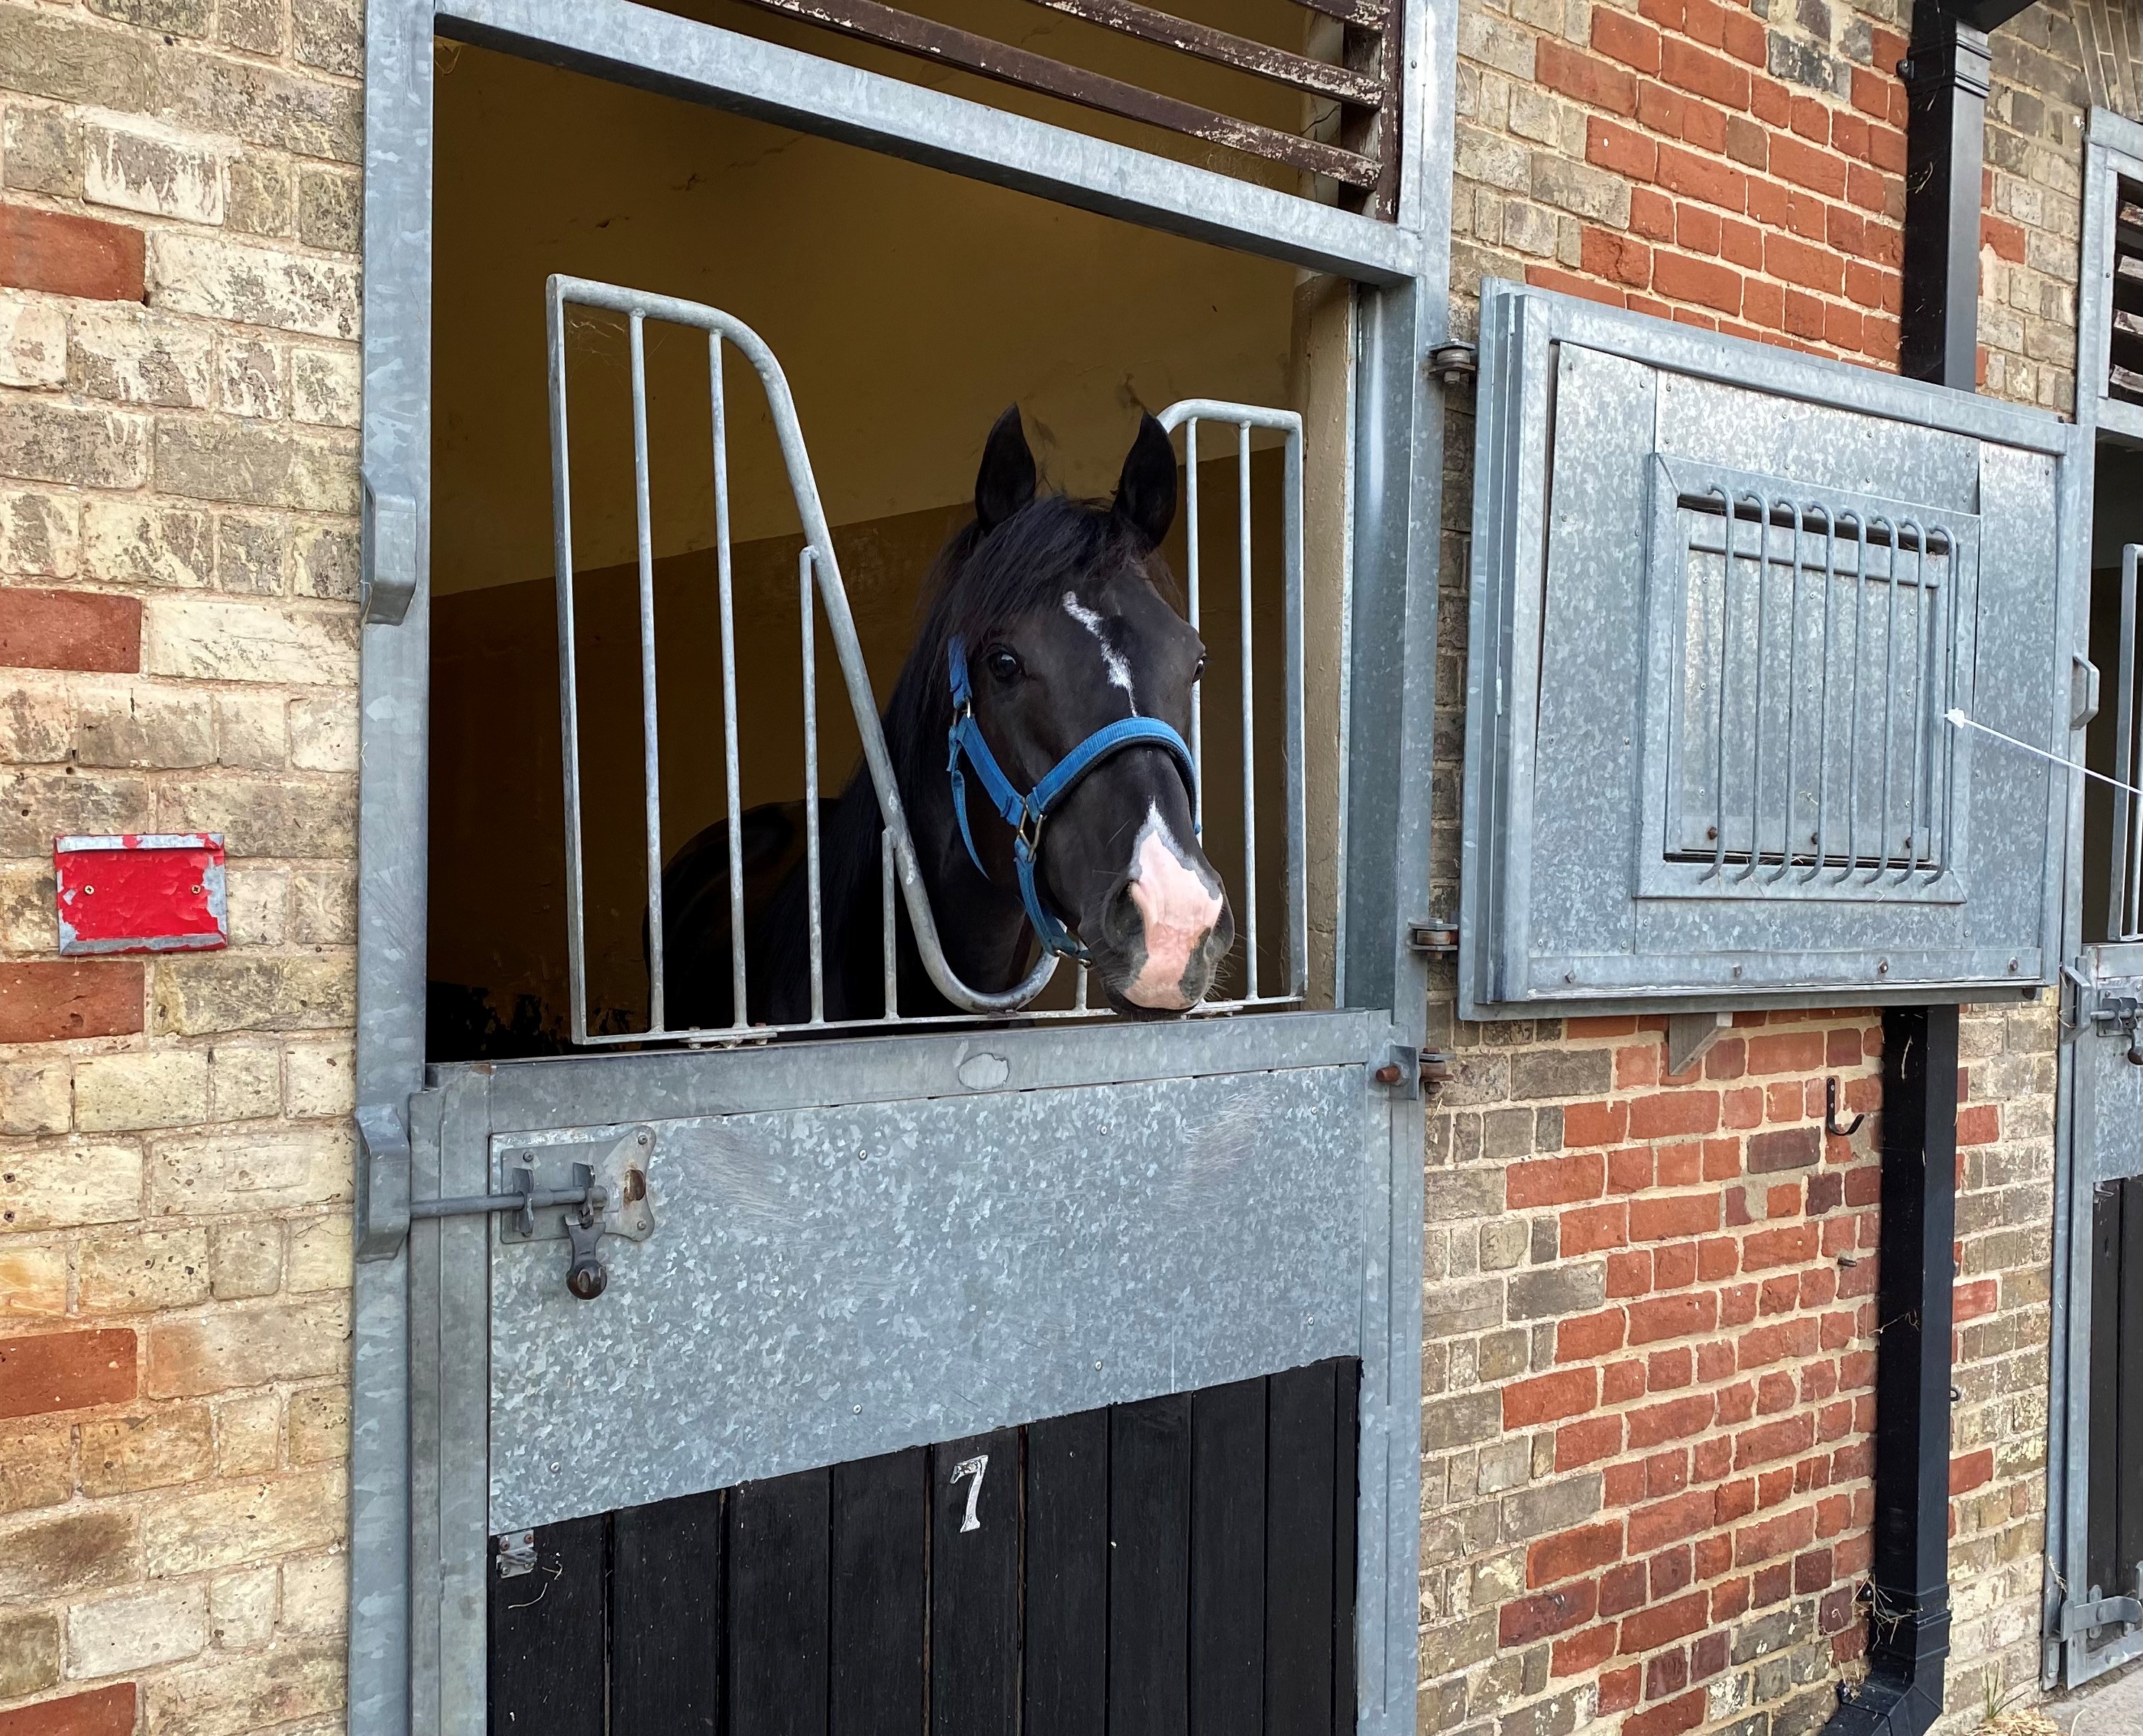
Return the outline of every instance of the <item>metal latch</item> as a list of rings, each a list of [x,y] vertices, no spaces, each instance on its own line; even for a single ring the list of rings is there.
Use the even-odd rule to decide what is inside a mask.
[[[1453,1057],[1448,1051],[1418,1049],[1408,1045],[1393,1044],[1388,1049],[1388,1060],[1372,1071],[1372,1080],[1388,1089],[1403,1090],[1410,1097],[1419,1097],[1424,1086],[1440,1086],[1449,1079]]]
[[[655,1222],[646,1173],[654,1141],[651,1130],[641,1128],[600,1145],[522,1149],[505,1175],[506,1192],[411,1203],[412,1219],[431,1219],[491,1214],[507,1216],[500,1237],[507,1243],[562,1239],[569,1244],[567,1288],[579,1299],[593,1300],[604,1292],[608,1274],[601,1257],[600,1244],[606,1233],[644,1241],[654,1232]],[[556,1162],[566,1159],[562,1180],[543,1185],[538,1160]],[[537,1215],[560,1209],[555,1224]]]
[[[2143,1067],[2143,1000],[2134,995],[2119,994],[2101,997],[2091,1010],[2091,1017],[2101,1027],[2111,1026],[2114,1031],[2126,1033],[2128,1041],[2125,1058],[2131,1064]]]
[[[2095,1596],[2088,1601],[2065,1600],[2061,1608],[2059,1636],[2066,1640],[2102,1627],[2143,1625],[2143,1564],[2138,1564],[2136,1571],[2136,1595]]]

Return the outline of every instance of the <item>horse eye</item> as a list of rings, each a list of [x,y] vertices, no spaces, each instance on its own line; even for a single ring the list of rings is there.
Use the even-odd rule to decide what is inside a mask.
[[[1017,679],[1022,671],[1022,665],[1016,655],[1002,647],[993,649],[986,654],[985,663],[992,677],[1002,682],[1008,683]]]
[[[1194,669],[1192,680],[1195,683],[1201,680],[1206,670],[1206,656],[1201,654]]]

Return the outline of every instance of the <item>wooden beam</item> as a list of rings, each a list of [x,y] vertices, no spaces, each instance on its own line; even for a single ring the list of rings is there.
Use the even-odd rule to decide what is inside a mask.
[[[1033,4],[1205,60],[1281,83],[1307,93],[1361,106],[1375,106],[1383,100],[1379,77],[1290,52],[1168,14],[1132,0],[1031,0]]]
[[[1374,187],[1383,170],[1376,160],[1227,116],[892,7],[874,0],[746,0],[750,4],[961,70],[1210,142],[1359,188]]]

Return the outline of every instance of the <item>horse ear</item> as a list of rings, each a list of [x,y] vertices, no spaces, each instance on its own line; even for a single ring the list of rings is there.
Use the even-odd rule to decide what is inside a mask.
[[[1151,547],[1158,546],[1167,534],[1175,517],[1177,497],[1177,461],[1167,433],[1151,414],[1143,414],[1140,428],[1125,462],[1114,504],[1114,512]]]
[[[976,484],[975,507],[978,524],[986,533],[1031,502],[1037,491],[1037,467],[1024,435],[1020,412],[1016,403],[1002,413],[987,436]]]

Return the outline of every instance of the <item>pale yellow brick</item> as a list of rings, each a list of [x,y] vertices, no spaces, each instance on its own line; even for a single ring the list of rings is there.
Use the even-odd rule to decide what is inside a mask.
[[[279,1573],[277,1567],[270,1565],[220,1575],[210,1583],[208,1595],[212,1641],[221,1650],[240,1650],[267,1643],[276,1625]]]
[[[359,542],[357,534],[349,529],[309,527],[299,530],[293,539],[297,564],[297,589],[303,596],[354,602],[359,596]]]
[[[11,1245],[7,1240],[0,1240],[0,1318],[51,1317],[65,1313],[67,1298],[67,1262],[66,1248],[59,1245]]]
[[[288,1302],[153,1321],[148,1328],[144,1391],[157,1397],[195,1396],[339,1372],[347,1363],[348,1298],[332,1293]]]
[[[205,1301],[209,1295],[209,1246],[205,1229],[186,1229],[90,1239],[81,1244],[77,1258],[77,1305],[84,1313],[145,1313],[189,1306]]]
[[[339,1462],[349,1456],[349,1400],[347,1390],[339,1387],[312,1388],[293,1394],[289,1402],[289,1452],[294,1465]]]
[[[0,1426],[0,1514],[57,1506],[70,1499],[74,1485],[72,1431],[66,1421]]]
[[[346,1625],[349,1565],[346,1555],[338,1552],[285,1560],[281,1571],[281,1625],[287,1632],[318,1635],[341,1635]]]
[[[70,1591],[120,1585],[141,1577],[138,1522],[133,1512],[107,1507],[77,1507],[0,1524],[0,1605],[56,1597]]]
[[[227,911],[232,945],[254,947],[280,945],[285,937],[289,891],[289,872],[278,868],[233,867],[226,871]]]
[[[92,576],[122,583],[198,588],[208,586],[213,577],[212,522],[210,515],[200,511],[144,506],[127,498],[91,497],[84,507],[82,537],[87,567]]]
[[[67,318],[63,305],[55,299],[0,292],[0,387],[47,388],[64,385],[67,377]]]
[[[292,1044],[286,1051],[286,1111],[294,1117],[339,1116],[351,1113],[354,1107],[354,1068],[349,1048],[344,1043],[329,1046]]]
[[[144,1160],[137,1143],[80,1140],[9,1152],[0,1170],[0,1232],[59,1229],[129,1221],[141,1215]]]
[[[292,875],[289,938],[294,943],[305,945],[353,944],[355,934],[355,876],[347,869],[300,869]],[[5,916],[6,904],[0,898],[0,916]],[[5,880],[0,878],[0,892],[4,892]]]
[[[327,349],[300,346],[293,349],[290,356],[292,416],[301,422],[354,428],[359,421],[361,377],[358,353],[354,349]]]
[[[346,1660],[339,1640],[294,1638],[258,1650],[245,1652],[156,1677],[144,1685],[150,1729],[196,1736],[244,1736],[266,1729],[290,1729],[298,1736],[318,1736],[319,1726],[301,1722],[334,1714],[343,1705]]]
[[[82,129],[78,119],[63,110],[10,102],[0,134],[0,177],[6,185],[68,198],[79,195],[82,171]]]
[[[211,698],[205,693],[143,683],[80,683],[75,687],[74,747],[77,761],[89,766],[184,769],[213,764],[216,757]]]
[[[228,413],[248,418],[277,418],[288,413],[288,389],[285,381],[285,359],[275,345],[262,339],[227,338],[221,346],[219,376],[219,406]]]
[[[280,596],[285,588],[285,547],[287,526],[281,519],[225,514],[218,517],[218,567],[220,588],[228,593],[265,596]]]
[[[42,491],[0,488],[0,573],[71,577],[78,571],[81,547],[81,508],[77,497]]]
[[[290,702],[289,714],[292,764],[302,769],[324,771],[355,771],[358,763],[358,716],[354,696],[303,696]]]
[[[319,1550],[338,1544],[343,1537],[347,1476],[339,1467],[322,1467],[167,1499],[151,1506],[142,1518],[146,1562],[151,1575],[173,1575],[252,1565],[278,1555]]]
[[[158,1216],[315,1207],[344,1202],[350,1196],[353,1138],[347,1127],[333,1126],[277,1131],[258,1130],[162,1138],[156,1142],[151,1173],[151,1209]]]
[[[106,834],[149,830],[152,788],[145,778],[113,773],[77,774],[72,767],[62,770],[30,767],[0,774],[0,853],[15,858],[49,852],[54,835],[73,833]]]
[[[151,245],[151,304],[176,311],[317,336],[353,339],[358,335],[360,300],[357,270],[351,265],[295,255],[269,247],[188,233],[166,230],[153,236]]]
[[[194,1124],[206,1119],[209,1106],[208,1059],[205,1051],[168,1050],[83,1058],[75,1065],[75,1123],[85,1131],[113,1131]]]
[[[32,1055],[18,1060],[0,1061],[0,1134],[19,1135],[64,1133],[70,1129],[72,1110],[70,1061],[66,1056],[42,1056]]]
[[[57,944],[54,878],[50,860],[0,863],[0,949],[14,955],[27,953],[49,955]]]
[[[228,680],[346,685],[354,684],[357,638],[354,619],[344,612],[304,612],[247,602],[156,597],[146,603],[143,631],[143,669],[153,674]]]
[[[84,1422],[81,1431],[81,1476],[83,1492],[92,1496],[121,1494],[191,1482],[210,1473],[214,1463],[213,1423],[208,1407],[199,1404],[161,1405],[137,1416]]]
[[[17,393],[0,398],[0,474],[21,481],[54,482],[107,489],[136,489],[149,479],[151,427],[146,417],[44,394]]]
[[[73,733],[74,712],[66,684],[60,677],[42,673],[11,670],[0,686],[0,762],[17,765],[58,764],[67,761]],[[52,918],[47,913],[46,946],[52,945]]]
[[[224,1046],[210,1051],[210,1086],[213,1115],[219,1121],[265,1118],[279,1113],[281,1099],[280,1056],[275,1048]]]
[[[0,1612],[0,1700],[12,1699],[52,1686],[60,1679],[61,1654],[59,1620],[47,1611],[13,1610]]]
[[[270,1392],[239,1397],[215,1407],[217,1471],[223,1476],[259,1476],[274,1473],[280,1461],[282,1414],[281,1401],[276,1394]]]
[[[182,1034],[204,1034],[238,1030],[282,1031],[347,1028],[354,1022],[354,964],[348,958],[329,957],[249,957],[229,955],[158,961],[152,977],[151,1004],[156,1030]]]
[[[212,1233],[210,1270],[213,1294],[220,1300],[250,1299],[273,1294],[280,1286],[282,1254],[281,1226],[272,1220],[263,1223],[243,1223],[217,1225]]]
[[[152,215],[215,226],[224,221],[226,188],[225,155],[176,130],[138,116],[89,118],[84,123],[84,196],[88,201]]]
[[[285,1287],[295,1293],[347,1289],[352,1283],[352,1230],[349,1218],[337,1215],[292,1229],[286,1260]]]
[[[220,691],[215,700],[220,762],[234,769],[273,771],[283,769],[289,754],[285,701],[280,694],[270,691]]]
[[[198,322],[180,319],[131,304],[84,301],[77,303],[71,314],[67,351],[69,378],[75,388],[97,398],[121,403],[171,408],[202,408],[213,400],[215,344],[211,332]]]
[[[74,1680],[111,1676],[197,1656],[209,1644],[206,1588],[196,1584],[155,1588],[74,1605],[67,1615],[67,1675]]]
[[[255,235],[287,235],[293,228],[295,177],[289,161],[271,154],[250,151],[233,160],[228,167],[225,228]],[[245,0],[249,6],[262,6],[265,0]]]

